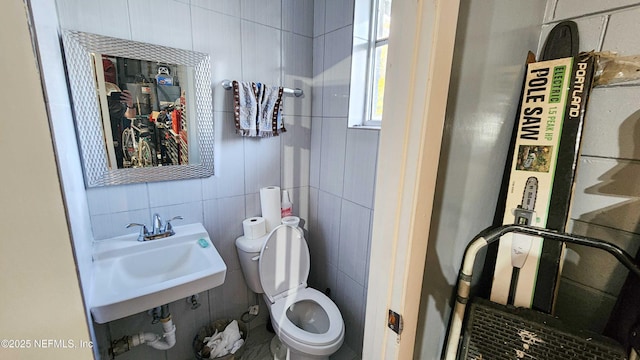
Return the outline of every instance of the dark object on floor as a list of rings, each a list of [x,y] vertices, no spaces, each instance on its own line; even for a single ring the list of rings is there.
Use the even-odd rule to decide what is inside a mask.
[[[626,353],[620,345],[612,340],[596,333],[573,329],[564,325],[559,319],[544,313],[525,308],[519,308],[497,304],[481,299],[475,299],[471,305],[463,342],[462,359],[486,359],[497,360],[530,359],[561,360],[569,359],[582,360],[607,360],[626,359]]]
[[[272,325],[270,316],[269,316],[266,324],[266,328],[269,333],[275,333],[275,331]]]
[[[640,277],[629,274],[620,292],[603,333],[608,336],[618,341],[628,349],[632,347],[640,352],[640,343],[638,331],[640,331],[640,301]],[[640,250],[635,257],[636,261],[640,261]]]

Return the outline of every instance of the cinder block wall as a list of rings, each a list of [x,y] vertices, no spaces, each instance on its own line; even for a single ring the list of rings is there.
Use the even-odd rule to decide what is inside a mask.
[[[637,184],[640,179],[640,139],[636,140],[640,125],[640,83],[594,88],[588,107],[582,140],[582,154],[579,162],[569,230],[574,233],[602,239],[615,243],[634,255],[640,244],[640,188]],[[621,287],[625,280],[627,272],[613,257],[601,251],[577,246],[569,246],[563,272],[556,309],[556,314],[570,323],[599,332],[604,328]],[[640,31],[640,3],[627,0],[606,1],[592,0],[549,0],[540,41],[541,46],[552,27],[562,20],[572,20],[577,23],[580,35],[580,50],[614,51],[622,56],[640,54],[640,42],[637,35]]]

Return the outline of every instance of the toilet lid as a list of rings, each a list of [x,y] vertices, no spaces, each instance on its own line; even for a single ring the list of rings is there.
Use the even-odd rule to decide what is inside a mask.
[[[298,228],[287,225],[278,225],[270,234],[265,242],[260,254],[259,267],[260,281],[266,295],[272,303],[277,299],[285,296],[301,287],[306,287],[310,266],[310,259],[308,247],[303,235],[302,231]]]

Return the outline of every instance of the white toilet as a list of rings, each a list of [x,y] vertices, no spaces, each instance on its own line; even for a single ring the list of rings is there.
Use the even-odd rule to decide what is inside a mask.
[[[272,325],[278,337],[288,349],[287,358],[292,360],[305,359],[326,359],[340,348],[344,339],[344,324],[341,313],[333,301],[321,292],[307,286],[310,263],[309,250],[301,229],[288,225],[279,225],[269,235],[256,239],[237,238],[236,245],[245,280],[252,291],[263,294],[270,312]]]

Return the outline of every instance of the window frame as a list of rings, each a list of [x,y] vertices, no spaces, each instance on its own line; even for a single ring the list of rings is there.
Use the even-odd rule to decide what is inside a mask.
[[[381,127],[382,119],[378,120],[373,120],[374,106],[374,94],[376,94],[374,87],[376,86],[376,76],[375,72],[377,63],[376,50],[385,46],[388,48],[388,36],[378,39],[378,30],[381,20],[382,22],[380,9],[382,0],[372,0],[373,11],[371,11],[370,30],[371,28],[368,56],[368,72],[367,76],[366,101],[365,115],[363,121],[363,126],[370,126]]]
[[[351,78],[349,112],[349,119],[348,123],[350,128],[362,128],[381,129],[382,120],[372,120],[375,82],[375,67],[376,63],[375,52],[378,47],[388,46],[388,37],[378,40],[377,35],[380,13],[380,3],[386,0],[356,0],[355,5],[351,68]]]

